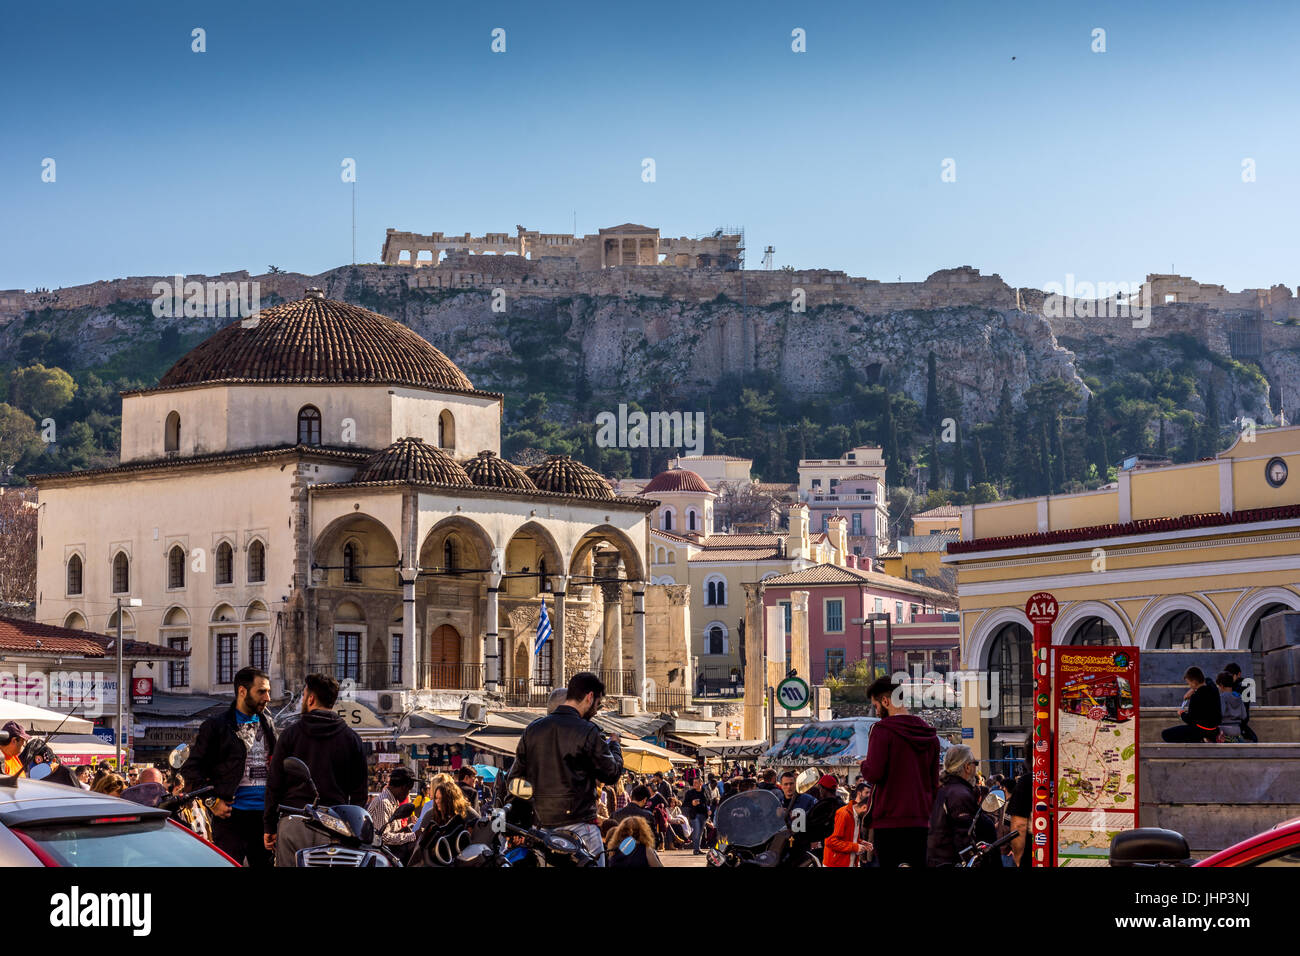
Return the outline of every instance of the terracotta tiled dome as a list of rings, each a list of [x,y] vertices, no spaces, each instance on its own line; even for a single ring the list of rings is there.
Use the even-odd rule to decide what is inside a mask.
[[[401,439],[367,459],[356,472],[353,482],[402,481],[420,484],[432,484],[470,486],[471,482],[464,470],[456,461],[440,449],[417,438],[409,437]]]
[[[160,380],[161,388],[216,382],[285,383],[364,383],[402,385],[439,389],[474,390],[471,381],[447,356],[402,324],[370,310],[324,298],[318,290],[309,290],[306,298],[260,311],[256,325],[245,319],[221,329],[181,358]]]
[[[493,451],[480,451],[477,456],[466,461],[461,465],[472,484],[483,487],[525,490],[537,490],[537,486],[521,468],[496,456]]]
[[[566,455],[550,456],[544,463],[527,469],[528,476],[540,490],[549,491],[590,498],[611,499],[615,496],[609,483],[594,470]]]
[[[673,469],[663,472],[656,476],[642,488],[642,494],[648,494],[656,492],[694,492],[708,494],[712,491],[705,481],[695,472],[685,469]]]

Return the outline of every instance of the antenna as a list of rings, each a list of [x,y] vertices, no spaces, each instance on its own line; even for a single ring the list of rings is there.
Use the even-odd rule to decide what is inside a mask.
[[[764,249],[763,268],[768,271],[773,270],[775,246],[769,245]]]

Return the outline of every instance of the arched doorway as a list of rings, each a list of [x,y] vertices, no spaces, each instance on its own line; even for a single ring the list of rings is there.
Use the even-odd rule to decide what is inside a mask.
[[[1247,644],[1252,660],[1252,672],[1255,685],[1255,700],[1259,703],[1264,703],[1267,684],[1264,668],[1261,633],[1261,624],[1264,618],[1276,613],[1292,610],[1288,605],[1280,603],[1274,603],[1265,606],[1257,615],[1250,629]]]
[[[1101,617],[1094,616],[1087,618],[1076,627],[1070,637],[1068,643],[1075,646],[1116,646],[1121,644],[1121,640],[1113,627]]]
[[[1153,648],[1160,650],[1201,650],[1214,649],[1215,644],[1209,628],[1200,616],[1190,610],[1178,610],[1168,616],[1157,630]]]
[[[462,638],[458,630],[450,624],[442,624],[431,633],[429,653],[425,667],[428,671],[426,686],[438,688],[461,688],[464,684],[461,663]]]
[[[989,721],[990,755],[995,773],[1018,773],[1022,768],[1019,763],[1027,757],[1026,739],[1032,728],[1033,671],[1032,667],[1033,639],[1029,630],[1019,623],[1012,622],[1001,626],[991,639],[988,660],[988,671],[997,678],[996,696],[997,712]]]

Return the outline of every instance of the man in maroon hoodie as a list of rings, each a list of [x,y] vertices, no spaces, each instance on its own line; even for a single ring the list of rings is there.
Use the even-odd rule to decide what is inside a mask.
[[[939,743],[935,730],[922,719],[911,714],[894,693],[899,687],[885,676],[874,681],[867,690],[880,720],[871,727],[867,756],[861,765],[861,777],[874,786],[870,823],[874,829],[874,847],[880,867],[924,867],[929,821],[939,782]]]

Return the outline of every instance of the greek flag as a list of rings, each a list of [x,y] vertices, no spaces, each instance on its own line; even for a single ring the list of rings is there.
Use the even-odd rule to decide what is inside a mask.
[[[551,626],[549,621],[545,604],[543,599],[541,607],[541,611],[536,634],[534,649],[534,654],[539,655],[543,647],[551,635]]]

